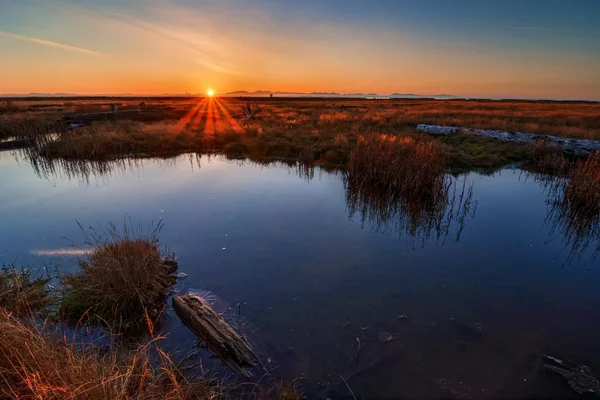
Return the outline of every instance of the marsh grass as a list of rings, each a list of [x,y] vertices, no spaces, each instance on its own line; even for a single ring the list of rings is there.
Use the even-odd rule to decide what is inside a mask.
[[[52,302],[52,299],[47,286],[51,278],[47,276],[39,277],[34,276],[33,270],[25,268],[18,268],[15,266],[4,266],[0,271],[0,309],[18,316],[33,315],[39,312],[44,312]]]
[[[466,218],[475,214],[476,202],[472,198],[472,186],[463,181],[462,186],[445,172],[444,148],[434,141],[427,141],[379,135],[360,139],[356,149],[351,155],[345,178],[346,197],[350,218],[359,213],[362,223],[369,222],[379,231],[393,231],[408,238],[414,245],[418,240],[424,245],[433,234],[438,242],[443,243],[450,233],[452,225],[456,223],[457,230],[451,239],[459,240]]]
[[[34,139],[52,133],[59,132],[64,130],[64,125],[56,120],[46,115],[38,115],[35,113],[26,112],[24,113],[14,113],[0,114],[0,139],[12,138],[23,139]]]
[[[121,229],[111,222],[99,231],[93,230],[87,235],[87,244],[92,248],[87,257],[80,261],[80,272],[63,277],[64,292],[59,309],[59,316],[64,319],[78,321],[84,320],[101,321],[108,324],[114,329],[124,332],[144,328],[146,324],[146,315],[156,322],[165,306],[169,289],[176,281],[174,274],[177,268],[172,255],[160,250],[158,243],[158,235],[162,225],[153,226],[146,231],[140,228],[132,229],[126,221]]]
[[[351,153],[347,169],[348,175],[354,182],[363,181],[392,193],[398,193],[404,198],[414,199],[424,204],[430,204],[435,198],[434,194],[445,186],[446,154],[443,147],[433,140],[420,139],[404,136],[382,135],[360,136],[355,150]]]
[[[596,152],[586,160],[580,160],[569,164],[568,171],[565,175],[550,177],[546,175],[541,179],[548,189],[548,198],[549,210],[546,221],[551,227],[550,236],[559,233],[564,237],[568,254],[565,260],[565,264],[576,258],[580,258],[589,251],[591,252],[591,261],[595,260],[600,254],[600,155]],[[557,160],[558,167],[562,167],[565,161]]]
[[[596,103],[557,102],[449,100],[264,99],[255,99],[262,111],[259,118],[246,121],[231,119],[245,103],[245,99],[227,98],[215,100],[219,105],[206,108],[200,106],[203,99],[155,99],[150,111],[128,115],[122,120],[97,121],[88,126],[68,131],[58,130],[58,140],[41,141],[36,151],[42,157],[100,161],[122,157],[171,156],[187,152],[224,153],[234,158],[247,157],[259,161],[302,161],[312,153],[315,164],[345,166],[360,137],[382,132],[392,136],[415,136],[417,124],[422,123],[527,132],[579,138],[600,139],[600,105]],[[510,163],[536,159],[535,146],[500,142],[458,134],[438,139],[447,148],[446,166],[456,172],[478,169],[493,170]],[[0,114],[0,135],[14,134],[14,129],[32,132],[46,132],[48,128],[27,128],[31,119],[47,120],[53,116],[54,121],[78,107],[106,107],[106,104],[88,100],[70,100],[59,104],[39,104],[24,102],[26,111]],[[138,100],[114,98],[104,101],[128,104]],[[20,118],[23,127],[16,128],[15,124]]]
[[[62,400],[71,399],[88,400],[163,400],[218,399],[226,397],[227,389],[204,379],[189,381],[168,355],[161,350],[158,343],[163,337],[158,336],[132,350],[113,346],[108,349],[96,347],[92,344],[69,339],[51,326],[40,327],[29,321],[23,321],[0,308],[0,393],[0,397],[10,399],[29,399]]]

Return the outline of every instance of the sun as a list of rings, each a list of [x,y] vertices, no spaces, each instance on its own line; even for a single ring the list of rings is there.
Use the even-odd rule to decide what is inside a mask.
[[[209,89],[207,90],[207,94],[209,97],[213,97],[214,95],[214,91],[213,89]]]

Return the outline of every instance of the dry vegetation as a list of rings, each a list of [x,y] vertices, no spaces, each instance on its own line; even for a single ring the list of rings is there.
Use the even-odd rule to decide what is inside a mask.
[[[157,236],[160,226],[145,232],[141,230],[133,231],[126,223],[120,231],[113,223],[97,232],[93,230],[87,239],[92,248],[79,274],[69,275],[62,281],[64,297],[50,297],[48,290],[49,278],[34,278],[29,270],[6,267],[0,273],[0,399],[88,400],[184,400],[235,399],[239,398],[297,400],[302,398],[292,385],[265,383],[228,384],[207,378],[201,368],[190,369],[174,362],[158,345],[166,337],[157,331],[156,319],[166,304],[167,291],[174,282],[173,274],[178,266],[173,262],[165,262],[165,256],[157,248]],[[87,336],[90,327],[83,324],[89,320],[101,320],[100,330],[107,326],[121,329],[144,326],[147,339],[138,344],[121,340],[120,336],[108,335],[101,340],[102,348],[95,344],[96,335]],[[58,315],[43,321],[38,317],[54,300],[58,300]],[[79,319],[79,324],[73,329],[66,330],[60,318]]]
[[[558,102],[395,99],[391,100],[311,99],[255,99],[262,112],[247,119],[237,117],[246,105],[246,100],[233,98],[209,99],[184,98],[180,99],[147,99],[147,111],[130,113],[121,119],[94,122],[89,126],[72,130],[54,129],[59,133],[58,140],[40,145],[41,154],[49,157],[73,159],[102,160],[125,156],[167,156],[188,152],[222,152],[232,157],[250,157],[258,161],[287,160],[334,165],[345,167],[359,137],[377,134],[422,138],[416,131],[417,124],[423,123],[551,134],[564,137],[600,139],[600,103]],[[48,100],[13,102],[4,112],[0,111],[0,136],[23,136],[22,132],[41,133],[51,130],[57,119],[73,113],[107,111],[110,103],[119,103],[119,110],[136,108],[141,99]],[[438,139],[448,150],[447,167],[459,170],[478,168],[492,169],[515,161],[534,160],[536,147],[494,141],[470,135],[457,134]]]
[[[551,235],[560,234],[564,239],[567,251],[565,264],[576,258],[580,258],[589,251],[593,261],[600,253],[600,155],[596,153],[584,160],[570,161],[560,154],[553,153],[544,156],[538,162],[538,167],[532,172],[536,172],[535,179],[541,182],[548,189],[548,200],[549,210],[547,221],[551,227]]]
[[[109,400],[128,399],[161,400],[216,399],[225,397],[226,391],[203,380],[189,382],[166,354],[157,345],[158,338],[132,351],[115,347],[107,351],[97,348],[91,344],[83,344],[62,337],[50,327],[41,328],[29,322],[22,321],[4,310],[0,310],[0,397],[10,399],[34,399],[55,400],[78,399]],[[159,364],[151,362],[151,351],[158,355]]]
[[[157,319],[165,306],[169,288],[177,281],[174,276],[177,266],[170,255],[162,253],[158,246],[157,234],[161,225],[145,233],[140,229],[136,232],[125,224],[120,230],[112,222],[98,234],[94,231],[88,236],[88,242],[92,247],[88,257],[80,262],[81,272],[63,277],[64,293],[59,309],[60,318],[78,321],[85,319],[95,321],[103,321],[119,331],[127,331],[146,326],[146,317],[150,317],[153,322]]]
[[[444,146],[431,139],[418,141],[410,137],[381,135],[373,135],[368,137],[361,137],[349,160],[345,182],[348,208],[351,216],[358,213],[363,221],[369,221],[380,230],[392,230],[402,235],[406,234],[411,241],[421,240],[423,244],[434,234],[437,240],[443,240],[448,236],[452,223],[458,222],[457,240],[461,232],[465,217],[474,211],[475,203],[471,200],[472,188],[463,183],[462,192],[458,190],[455,179],[446,174],[446,163],[447,155]]]
[[[44,311],[48,307],[52,301],[47,287],[50,277],[34,277],[31,270],[23,268],[19,269],[14,266],[5,266],[0,271],[0,310],[4,310],[18,316],[29,315]]]

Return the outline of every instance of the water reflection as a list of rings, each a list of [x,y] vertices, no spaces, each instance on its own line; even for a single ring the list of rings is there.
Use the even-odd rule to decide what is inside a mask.
[[[89,185],[92,180],[100,180],[106,183],[111,178],[123,173],[129,172],[140,173],[143,169],[144,163],[150,159],[136,158],[122,158],[105,161],[89,161],[77,160],[55,159],[43,157],[34,157],[30,154],[29,158],[32,168],[37,176],[50,181],[59,180],[76,181],[80,184]],[[179,159],[179,158],[151,159],[151,163],[157,163],[162,167],[166,168],[175,166]],[[201,164],[201,156],[197,154],[189,154],[188,157],[191,168],[200,168]]]
[[[579,203],[571,200],[567,194],[568,186],[568,180],[558,178],[548,186],[548,214],[545,222],[550,226],[550,236],[554,237],[558,236],[562,237],[566,247],[562,250],[567,252],[564,264],[568,264],[575,259],[580,259],[589,253],[589,262],[594,262],[600,253],[600,213],[590,211]]]
[[[361,179],[355,179],[349,174],[345,178],[346,198],[350,218],[359,215],[363,224],[370,223],[378,233],[396,233],[414,245],[419,244],[423,246],[432,238],[439,244],[444,244],[447,239],[458,241],[463,230],[467,218],[474,218],[477,205],[477,201],[473,199],[473,184],[468,182],[465,176],[462,180],[448,175],[443,176],[443,184],[438,186],[436,190],[432,190],[425,202],[422,196],[412,196],[405,191],[395,190],[388,186],[372,185],[369,181]]]
[[[358,214],[363,225],[369,223],[377,233],[395,233],[404,238],[410,243],[424,245],[432,238],[438,243],[444,244],[447,239],[458,241],[463,230],[467,218],[474,218],[477,205],[477,201],[473,199],[473,185],[466,178],[460,179],[447,175],[443,176],[439,185],[424,200],[423,196],[409,196],[406,191],[399,191],[368,184],[369,180],[357,179],[336,169],[298,163],[271,162],[267,163],[246,159],[229,159],[229,162],[241,166],[247,163],[264,167],[271,165],[285,166],[302,179],[308,182],[316,178],[320,179],[324,174],[333,175],[343,174],[347,208],[351,220]],[[124,173],[142,173],[145,163],[159,164],[163,168],[174,167],[183,157],[162,159],[122,158],[105,161],[86,161],[33,157],[30,152],[29,160],[34,171],[38,177],[51,181],[59,180],[76,181],[82,185],[88,185],[94,180],[106,183]],[[191,169],[200,168],[202,159],[210,163],[211,156],[192,153],[184,156],[189,161]]]
[[[547,174],[524,172],[526,179],[531,178],[543,187],[546,193],[547,214],[543,225],[550,227],[548,242],[556,240],[562,240],[564,244],[562,251],[555,257],[560,258],[564,257],[563,266],[570,264],[574,259],[593,263],[600,254],[600,213],[594,212],[584,205],[572,199],[569,193],[570,181],[568,177],[558,176],[552,176]]]

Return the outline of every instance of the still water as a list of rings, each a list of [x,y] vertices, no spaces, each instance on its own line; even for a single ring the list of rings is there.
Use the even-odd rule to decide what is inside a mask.
[[[549,218],[548,190],[532,176],[511,168],[489,175],[471,173],[455,179],[473,186],[469,211],[449,221],[447,239],[423,238],[426,229],[406,229],[398,215],[362,218],[360,206],[352,208],[342,174],[322,170],[308,171],[280,164],[264,165],[184,154],[176,159],[131,161],[101,166],[34,166],[18,154],[4,152],[0,156],[0,263],[39,267],[56,264],[65,271],[75,266],[74,254],[85,240],[77,221],[85,228],[128,218],[139,224],[163,221],[160,243],[176,253],[181,271],[189,275],[175,287],[180,294],[192,290],[206,293],[258,350],[266,368],[278,379],[298,379],[309,398],[353,398],[349,386],[357,398],[563,398],[576,395],[561,379],[544,368],[542,358],[546,354],[589,366],[600,373],[600,266],[587,249],[568,263],[569,243],[563,235],[561,222]],[[194,344],[193,336],[170,315],[164,329],[172,334],[168,346],[187,352]]]

